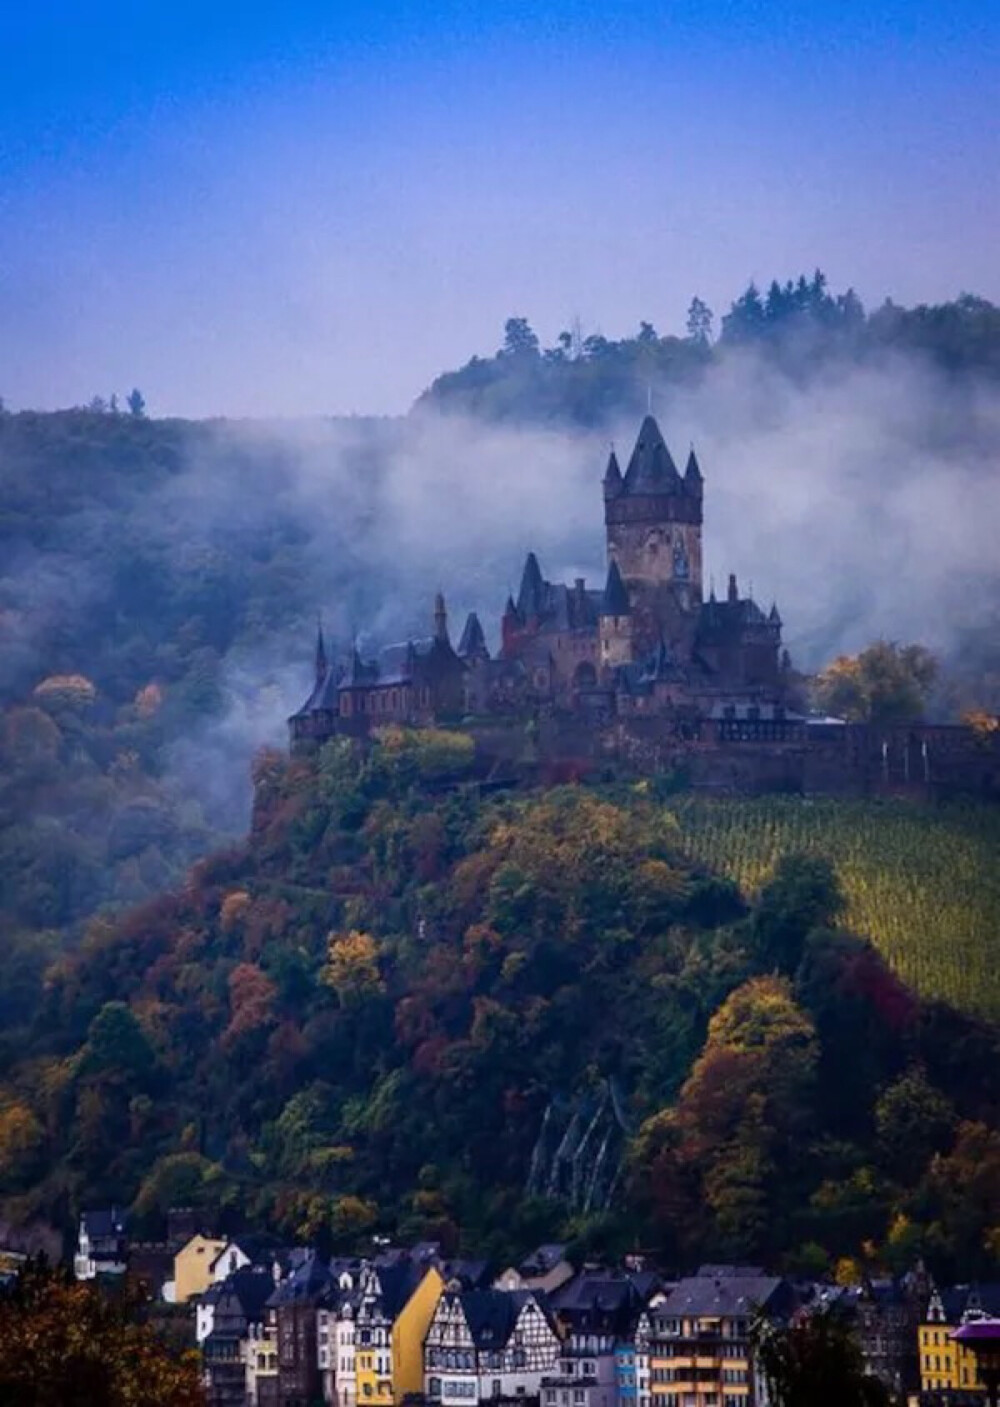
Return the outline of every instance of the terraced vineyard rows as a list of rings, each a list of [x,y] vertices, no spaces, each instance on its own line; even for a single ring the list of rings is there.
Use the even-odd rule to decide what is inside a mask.
[[[734,879],[748,895],[758,890],[781,855],[799,850],[824,855],[835,864],[848,901],[847,925],[873,940],[899,974],[921,994],[943,998],[959,1007],[1000,1018],[1000,809],[974,805],[927,808],[887,801],[850,802],[779,797],[750,800],[683,798],[672,805],[681,827],[683,849],[690,857]]]

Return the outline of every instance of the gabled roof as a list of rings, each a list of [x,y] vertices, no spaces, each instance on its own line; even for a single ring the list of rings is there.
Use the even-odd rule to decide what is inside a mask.
[[[658,1312],[667,1317],[686,1316],[750,1317],[756,1309],[763,1309],[780,1299],[791,1288],[779,1277],[766,1275],[760,1268],[705,1265],[696,1275],[682,1279],[672,1290]]]
[[[647,415],[643,421],[624,478],[624,489],[627,494],[655,493],[668,493],[680,486],[679,475],[656,421],[652,415]]]

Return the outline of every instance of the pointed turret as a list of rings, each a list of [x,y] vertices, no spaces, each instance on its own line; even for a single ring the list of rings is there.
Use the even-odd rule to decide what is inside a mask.
[[[517,610],[523,621],[542,616],[543,594],[543,576],[535,552],[529,552],[524,567],[517,602]]]
[[[782,624],[782,620],[775,601],[772,603],[768,617],[769,624],[780,628]]]
[[[607,579],[601,606],[601,615],[609,617],[621,617],[630,613],[630,604],[628,595],[616,561],[612,560],[608,570]]]
[[[685,488],[691,493],[700,495],[703,490],[703,478],[694,448],[692,443],[685,470],[684,479]]]
[[[485,635],[477,613],[473,611],[469,613],[464,626],[457,650],[458,655],[464,659],[489,659],[489,651],[486,644]]]
[[[622,491],[623,480],[617,457],[614,448],[612,447],[603,481],[604,495],[606,499],[615,497]]]
[[[434,621],[434,637],[440,644],[450,644],[448,633],[447,614],[443,593],[438,591],[435,598]]]
[[[679,475],[656,421],[652,414],[647,414],[642,423],[637,440],[624,477],[624,490],[628,494],[667,493],[679,486]]]
[[[328,662],[321,619],[317,618],[317,634],[315,654],[315,680],[318,687],[325,680],[328,670]]]

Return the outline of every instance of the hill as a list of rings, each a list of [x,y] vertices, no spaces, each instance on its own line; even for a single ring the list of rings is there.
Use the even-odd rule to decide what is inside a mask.
[[[995,1019],[1000,1013],[1000,815],[994,807],[972,805],[928,809],[895,802],[838,802],[781,797],[752,800],[713,800],[687,796],[673,807],[681,826],[681,845],[686,856],[731,878],[746,895],[757,895],[783,854],[806,853],[822,856],[833,864],[847,900],[845,920],[852,931],[869,937],[900,977],[921,994]]]
[[[111,922],[93,922],[80,950],[49,970],[44,1009],[19,1050],[5,1052],[0,1093],[0,1187],[5,1213],[63,1215],[98,1198],[132,1201],[140,1224],[151,1230],[171,1203],[221,1203],[228,1215],[347,1245],[372,1226],[505,1254],[541,1237],[566,1233],[584,1248],[652,1242],[677,1264],[716,1254],[816,1265],[874,1244],[874,1256],[896,1263],[923,1249],[938,1266],[990,1269],[1000,1187],[995,1031],[939,1003],[918,1001],[867,944],[837,927],[842,904],[828,867],[809,857],[787,859],[749,908],[736,889],[686,860],[682,829],[649,788],[567,789],[488,800],[456,782],[470,758],[461,735],[388,733],[366,759],[333,742],[314,758],[261,757],[251,840],[196,867],[184,889]]]

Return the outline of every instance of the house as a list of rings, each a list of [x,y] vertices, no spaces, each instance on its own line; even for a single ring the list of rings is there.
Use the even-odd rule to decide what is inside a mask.
[[[357,1303],[357,1287],[360,1279],[361,1261],[354,1258],[333,1259],[329,1264],[330,1280],[317,1302],[317,1364],[320,1374],[324,1401],[339,1407],[354,1407],[356,1396],[355,1377],[354,1319]]]
[[[496,1288],[504,1290],[536,1290],[551,1294],[572,1279],[575,1273],[574,1266],[566,1259],[566,1246],[561,1243],[548,1243],[538,1247],[516,1267],[508,1267],[495,1281]]]
[[[586,1270],[552,1296],[556,1317],[563,1333],[559,1358],[554,1371],[542,1378],[542,1407],[616,1407],[619,1396],[619,1365],[617,1351],[620,1344],[630,1339],[641,1303],[636,1287],[627,1275],[608,1271]]]
[[[543,1295],[524,1290],[473,1289],[465,1290],[448,1288],[439,1299],[424,1340],[424,1394],[428,1401],[447,1407],[467,1407],[473,1403],[531,1399],[537,1401],[543,1375],[555,1367],[561,1343],[554,1322]]]
[[[76,1253],[74,1257],[74,1272],[76,1280],[92,1280],[102,1276],[122,1276],[127,1268],[129,1240],[126,1214],[115,1206],[107,1208],[84,1211],[81,1215]]]
[[[267,1304],[269,1313],[265,1325],[265,1337],[270,1338],[272,1334],[277,1346],[277,1401],[284,1407],[310,1407],[322,1396],[322,1382],[318,1363],[317,1310],[331,1279],[328,1265],[315,1252],[307,1252],[273,1292]]]
[[[790,1283],[754,1267],[704,1265],[694,1276],[682,1279],[653,1312],[650,1352],[651,1407],[761,1407],[766,1401],[765,1388],[755,1372],[750,1337],[751,1322],[758,1312],[785,1318],[795,1308],[796,1296]]]
[[[358,1290],[358,1302],[355,1326],[355,1369],[357,1402],[363,1407],[387,1407],[401,1403],[406,1396],[422,1394],[424,1377],[424,1339],[445,1283],[436,1265],[406,1257],[392,1257],[389,1264],[377,1262],[362,1266]]]
[[[979,1285],[960,1285],[948,1290],[932,1289],[925,1314],[917,1335],[918,1343],[921,1407],[944,1407],[944,1403],[957,1403],[962,1395],[971,1401],[986,1392],[979,1377],[974,1353],[970,1347],[952,1337],[959,1328],[976,1320],[1000,1316],[1000,1282]]]
[[[194,1297],[205,1293],[214,1279],[212,1267],[218,1257],[228,1244],[224,1239],[210,1237],[199,1232],[192,1235],[174,1256],[173,1301],[179,1304],[185,1304]]]
[[[856,1335],[867,1373],[880,1380],[895,1397],[901,1398],[918,1389],[920,1381],[918,1331],[928,1307],[930,1287],[926,1273],[916,1272],[897,1279],[866,1279],[852,1295]]]
[[[224,1280],[212,1285],[205,1295],[213,1298],[212,1326],[201,1342],[207,1400],[211,1407],[243,1407],[247,1399],[247,1366],[259,1351],[266,1352],[266,1305],[274,1290],[274,1283],[267,1268],[245,1265]]]

